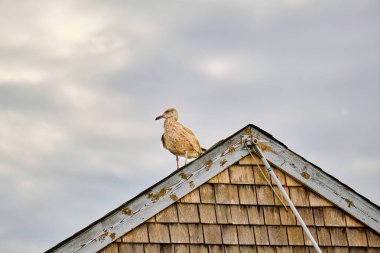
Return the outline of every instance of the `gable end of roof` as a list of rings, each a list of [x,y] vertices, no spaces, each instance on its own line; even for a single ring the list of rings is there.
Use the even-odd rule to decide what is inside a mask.
[[[282,143],[275,139],[272,135],[253,125],[248,125],[236,133],[216,144],[200,157],[173,173],[135,197],[88,226],[46,252],[46,253],[59,252],[96,252],[158,213],[215,176],[250,153],[243,146],[241,139],[243,135],[251,135],[255,138],[267,141],[263,152],[270,163],[297,180],[312,190],[330,201],[380,234],[380,208],[376,205],[321,169],[290,150]]]

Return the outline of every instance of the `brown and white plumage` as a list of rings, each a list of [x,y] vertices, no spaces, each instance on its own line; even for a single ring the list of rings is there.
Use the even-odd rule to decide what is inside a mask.
[[[192,131],[181,124],[178,120],[178,114],[177,109],[171,108],[166,110],[163,114],[157,117],[156,120],[163,118],[165,119],[164,124],[164,133],[161,138],[162,143],[164,148],[168,150],[176,156],[177,164],[177,170],[179,166],[178,163],[178,156],[185,157],[187,162],[187,158],[196,158],[201,155],[205,151],[201,147],[198,140]]]

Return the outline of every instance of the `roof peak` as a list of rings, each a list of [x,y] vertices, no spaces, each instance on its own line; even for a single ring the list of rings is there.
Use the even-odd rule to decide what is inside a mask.
[[[255,125],[249,124],[224,140],[218,142],[197,159],[177,170],[122,205],[46,252],[95,252],[139,225],[204,183],[249,154],[247,150],[243,149],[242,136],[248,134],[257,139],[267,140],[266,147],[263,151],[268,161],[315,192],[324,197],[348,213],[376,231],[380,233],[380,208],[376,205],[318,167],[292,151],[268,133]]]

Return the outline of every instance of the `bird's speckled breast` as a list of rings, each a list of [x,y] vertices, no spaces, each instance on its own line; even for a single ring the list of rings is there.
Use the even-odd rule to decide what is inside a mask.
[[[172,120],[165,120],[164,125],[164,131],[163,140],[164,148],[168,149],[172,153],[175,155],[184,156],[186,151],[188,152],[188,158],[195,158],[199,156],[202,152],[198,142],[195,136],[187,132],[183,126],[179,122]]]

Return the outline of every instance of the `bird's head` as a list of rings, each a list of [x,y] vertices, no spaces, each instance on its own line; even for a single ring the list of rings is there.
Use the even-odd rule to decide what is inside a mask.
[[[173,118],[176,122],[178,119],[178,113],[176,109],[175,108],[172,108],[168,109],[161,115],[155,118],[155,120],[158,120],[162,118],[166,119]]]

